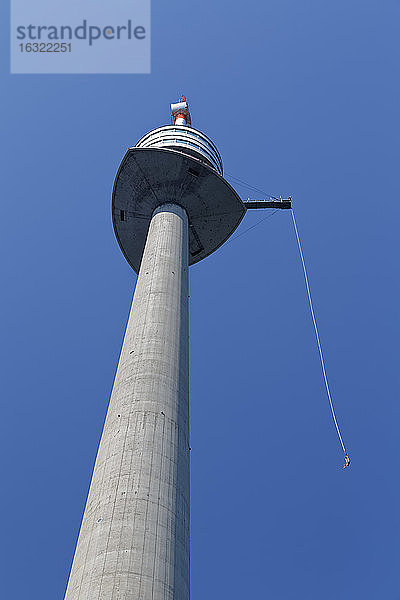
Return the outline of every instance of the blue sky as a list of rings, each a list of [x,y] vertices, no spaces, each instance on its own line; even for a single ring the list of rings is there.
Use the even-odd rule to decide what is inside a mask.
[[[113,234],[110,212],[112,182],[125,150],[150,129],[169,122],[169,104],[184,92],[190,100],[194,125],[211,136],[223,156],[225,171],[273,195],[293,196],[338,418],[352,459],[352,468],[342,471],[342,456],[326,399],[290,214],[284,210],[191,268],[192,600],[260,598],[279,600],[399,600],[399,469],[398,252],[399,44],[400,2],[396,0],[310,0],[226,1],[152,2],[152,75],[9,76],[8,9],[2,4],[1,101],[2,144],[1,149],[3,218],[1,222],[2,417],[1,421],[3,574],[0,583],[0,597],[15,600],[62,600],[136,279],[122,255]],[[255,212],[244,217],[239,233],[264,216]]]

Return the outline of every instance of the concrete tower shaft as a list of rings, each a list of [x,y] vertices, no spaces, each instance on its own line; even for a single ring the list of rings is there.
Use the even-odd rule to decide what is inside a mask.
[[[132,306],[82,524],[67,590],[64,600],[189,600],[189,426],[188,381],[188,220],[185,209],[172,203],[159,206],[154,210],[145,245]]]

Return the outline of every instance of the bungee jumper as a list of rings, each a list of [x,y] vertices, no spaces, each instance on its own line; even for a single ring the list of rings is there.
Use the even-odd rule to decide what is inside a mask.
[[[345,457],[345,463],[343,467],[344,470],[346,468],[349,467],[351,462],[349,457],[346,452]]]

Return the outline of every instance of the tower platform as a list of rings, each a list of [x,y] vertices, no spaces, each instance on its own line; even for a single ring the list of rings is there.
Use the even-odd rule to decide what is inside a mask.
[[[202,139],[208,140],[205,135],[188,127],[174,128],[182,130],[183,134],[168,142],[171,126],[152,131],[139,141],[137,146],[129,149],[124,157],[117,173],[113,189],[112,214],[114,228],[117,239],[123,253],[131,267],[138,273],[152,214],[157,207],[167,202],[177,204],[185,209],[189,220],[189,265],[194,264],[212,253],[226,241],[239,225],[246,212],[246,208],[239,196],[222,175],[222,162],[218,161],[219,154],[210,140],[215,152],[211,155],[210,148],[200,143]],[[187,140],[195,136],[197,147],[190,147]],[[149,140],[144,148],[142,140],[153,135],[153,146]],[[161,130],[165,130],[164,136],[157,133]],[[185,141],[179,145],[179,137]]]

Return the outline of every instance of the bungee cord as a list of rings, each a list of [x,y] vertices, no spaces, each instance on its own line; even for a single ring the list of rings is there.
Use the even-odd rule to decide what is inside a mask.
[[[306,287],[309,305],[313,323],[318,349],[326,391],[328,397],[332,416],[340,443],[344,453],[345,462],[343,468],[350,466],[350,459],[345,447],[336,415],[328,381],[327,376],[324,357],[323,353],[316,319],[312,300],[308,276],[301,243],[293,208],[290,208],[293,224],[302,265]]]
[[[306,287],[308,301],[314,329],[318,350],[322,371],[324,384],[328,398],[332,417],[340,444],[344,454],[344,469],[350,466],[350,459],[345,446],[338,422],[328,381],[324,356],[320,339],[319,331],[314,309],[306,266],[302,247],[293,207],[289,210],[291,212],[294,229],[303,271]],[[268,194],[259,188],[253,186],[231,174],[227,174],[236,184],[249,190],[256,191],[276,200],[279,200],[275,196]],[[274,211],[231,239],[227,243],[234,241],[267,219],[271,217],[278,211]]]

